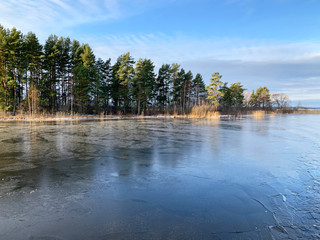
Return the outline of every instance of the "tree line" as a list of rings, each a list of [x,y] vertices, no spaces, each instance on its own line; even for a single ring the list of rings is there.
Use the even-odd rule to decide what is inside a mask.
[[[232,83],[229,88],[227,83],[221,81],[222,76],[217,72],[215,72],[210,80],[210,84],[206,86],[207,94],[207,99],[215,106],[216,110],[228,111],[232,110],[247,109],[245,110],[254,109],[252,110],[259,109],[269,110],[274,109],[285,109],[289,107],[289,97],[282,93],[278,94],[271,94],[267,87],[260,87],[250,93],[246,91],[246,90],[240,82]]]
[[[42,112],[54,113],[58,111],[73,113],[102,113],[106,114],[115,113],[133,114],[152,113],[174,113],[185,114],[189,113],[192,107],[204,104],[214,104],[217,110],[239,109],[244,107],[259,108],[270,108],[272,104],[269,91],[266,87],[258,89],[246,98],[245,90],[240,83],[234,83],[229,86],[221,81],[221,75],[214,73],[209,86],[205,86],[203,78],[198,72],[194,77],[193,72],[184,70],[179,64],[163,64],[156,75],[154,63],[149,59],[138,59],[136,62],[129,52],[118,57],[115,63],[111,65],[111,59],[103,60],[95,57],[91,47],[78,41],[50,34],[44,45],[40,44],[36,35],[30,31],[27,35],[14,28],[10,30],[0,27],[0,109],[11,112],[21,111],[36,114]],[[278,107],[283,106],[286,99],[279,95],[277,101]]]

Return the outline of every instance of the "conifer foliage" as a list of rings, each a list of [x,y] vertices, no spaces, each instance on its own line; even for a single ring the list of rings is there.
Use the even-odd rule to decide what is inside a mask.
[[[87,44],[82,44],[75,40],[54,35],[49,36],[44,45],[40,44],[36,35],[31,32],[25,34],[14,28],[10,30],[3,28],[0,24],[0,110],[15,113],[19,111],[34,114],[42,112],[50,113],[63,112],[69,113],[98,114],[124,113],[143,114],[169,113],[188,114],[194,106],[205,104],[213,104],[217,110],[239,108],[243,107],[244,95],[244,89],[240,82],[228,85],[221,81],[222,76],[216,71],[212,76],[210,84],[206,87],[202,76],[198,73],[194,76],[191,71],[187,71],[178,64],[163,64],[156,74],[154,63],[149,59],[140,59],[136,61],[128,52],[122,55],[112,64],[111,59],[104,60],[96,58],[91,47]],[[252,93],[248,105],[254,108],[271,108],[271,96],[267,88],[263,87]],[[277,106],[286,106],[285,97],[275,97]]]

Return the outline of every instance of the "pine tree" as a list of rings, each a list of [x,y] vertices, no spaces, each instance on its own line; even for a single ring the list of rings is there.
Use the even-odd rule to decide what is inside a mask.
[[[113,112],[117,114],[120,103],[120,99],[121,95],[120,88],[121,87],[119,78],[117,73],[120,67],[120,63],[118,60],[112,67],[112,75],[110,87],[110,93],[113,103]]]
[[[141,112],[141,104],[146,113],[146,109],[149,102],[153,97],[154,92],[155,82],[154,65],[150,59],[139,59],[136,64],[135,73],[133,81],[133,96],[137,103],[137,112],[139,116]]]
[[[235,83],[231,84],[230,89],[232,97],[232,106],[236,108],[239,108],[243,106],[244,96],[244,91],[247,89],[244,89],[240,82]]]
[[[7,84],[7,97],[8,99],[7,110],[13,111],[15,113],[17,108],[18,100],[18,96],[17,94],[19,86],[18,81],[18,76],[21,71],[20,67],[22,59],[23,39],[22,33],[15,28],[12,28],[12,30],[8,32],[7,39],[6,37],[7,60],[8,76],[6,86]]]
[[[198,73],[195,78],[194,78],[192,82],[193,86],[193,93],[195,100],[195,105],[196,105],[200,106],[201,102],[201,98],[204,93],[206,92],[205,85],[205,84],[201,75],[201,74]]]
[[[179,91],[180,86],[179,85],[181,73],[179,76],[180,69],[180,65],[176,64],[178,63],[174,63],[172,64],[171,73],[171,83],[170,92],[172,96],[173,110],[174,114],[176,113],[177,91]]]
[[[62,110],[67,111],[69,107],[69,101],[68,97],[70,97],[70,89],[71,87],[69,86],[70,82],[71,68],[71,42],[70,38],[66,38],[60,37],[57,42],[57,48],[59,52],[59,53],[57,57],[57,95],[58,109]]]
[[[184,114],[188,111],[189,111],[190,102],[191,98],[192,84],[193,75],[191,71],[188,71],[184,76],[183,82],[182,95],[182,100],[183,98],[182,105],[182,113]]]
[[[43,54],[42,51],[42,47],[37,38],[35,34],[31,32],[29,32],[26,37],[24,44],[24,54],[26,59],[27,73],[25,84],[25,94],[27,98],[28,111],[32,114],[39,112],[40,102],[39,100],[40,96],[40,82],[42,66],[42,58]]]
[[[96,71],[96,78],[92,83],[93,87],[92,88],[94,99],[95,110],[96,112],[100,112],[101,107],[102,108],[105,114],[108,110],[109,104],[109,100],[111,97],[111,90],[110,92],[111,86],[112,70],[111,63],[111,59],[109,59],[105,62],[101,59],[100,58],[96,61],[95,65]]]
[[[120,85],[119,92],[119,97],[123,102],[123,109],[124,113],[127,113],[130,101],[131,94],[130,91],[132,84],[132,83],[134,76],[134,69],[133,64],[135,63],[133,58],[131,57],[129,51],[128,53],[121,55],[117,60],[119,68],[116,72],[116,77],[119,81]]]
[[[156,79],[156,87],[157,91],[156,93],[157,97],[156,98],[158,106],[159,104],[160,110],[163,114],[164,112],[164,108],[169,104],[170,100],[170,90],[171,74],[172,70],[171,65],[167,64],[163,64],[159,70],[158,73],[158,75]]]
[[[8,35],[8,31],[5,29],[0,25],[0,82],[0,107],[3,111],[8,109],[8,85],[7,87],[8,71],[7,67],[8,61],[8,46],[7,41]]]
[[[97,76],[97,70],[94,65],[95,61],[95,57],[91,48],[86,44],[82,44],[75,52],[78,59],[73,62],[77,63],[73,70],[73,94],[75,99],[74,102],[77,108],[76,110],[81,111],[79,112],[84,113],[88,111],[90,106],[89,105],[91,97],[90,92]]]
[[[271,106],[271,99],[269,91],[270,90],[266,87],[259,87],[256,91],[256,96],[258,104],[259,107],[263,109],[270,108]]]
[[[219,96],[220,98],[222,91],[221,93],[220,88],[223,84],[224,83],[219,80],[223,77],[217,72],[216,71],[213,75],[212,73],[212,79],[211,77],[209,86],[206,87],[207,92],[208,90],[208,95],[207,99],[212,101],[210,102],[215,106],[216,110],[218,110],[219,104]]]
[[[58,37],[55,35],[50,35],[47,40],[44,46],[44,63],[43,61],[44,76],[41,83],[42,87],[42,94],[41,94],[43,105],[49,110],[53,113],[57,110],[57,84],[59,80],[58,72],[59,54],[61,53],[58,47]]]

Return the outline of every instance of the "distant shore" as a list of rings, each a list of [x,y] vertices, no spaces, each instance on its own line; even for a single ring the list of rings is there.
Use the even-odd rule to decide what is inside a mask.
[[[211,112],[204,115],[191,114],[185,115],[172,114],[156,115],[135,115],[131,114],[123,115],[105,115],[73,114],[66,114],[62,113],[52,114],[37,114],[33,115],[29,114],[17,114],[19,115],[1,114],[0,117],[0,121],[59,121],[69,121],[92,120],[109,120],[132,119],[173,119],[177,118],[184,119],[212,119],[216,120],[223,119],[239,119],[251,116],[254,118],[262,118],[267,115],[288,114],[320,114],[320,110],[310,109],[294,109],[296,110],[284,111],[277,110],[267,111],[260,110],[256,111],[250,111],[235,113],[231,113]]]

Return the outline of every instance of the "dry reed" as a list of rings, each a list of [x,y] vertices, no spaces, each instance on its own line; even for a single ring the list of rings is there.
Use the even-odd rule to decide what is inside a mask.
[[[256,119],[263,119],[265,117],[266,113],[266,112],[262,110],[257,110],[259,111],[253,111],[252,114],[253,118]]]
[[[320,114],[320,110],[314,109],[297,109],[292,112],[295,114]]]
[[[192,108],[191,113],[187,116],[190,118],[201,118],[216,119],[220,119],[220,113],[215,110],[216,109],[214,106],[208,105],[204,105],[200,106],[196,106]]]

